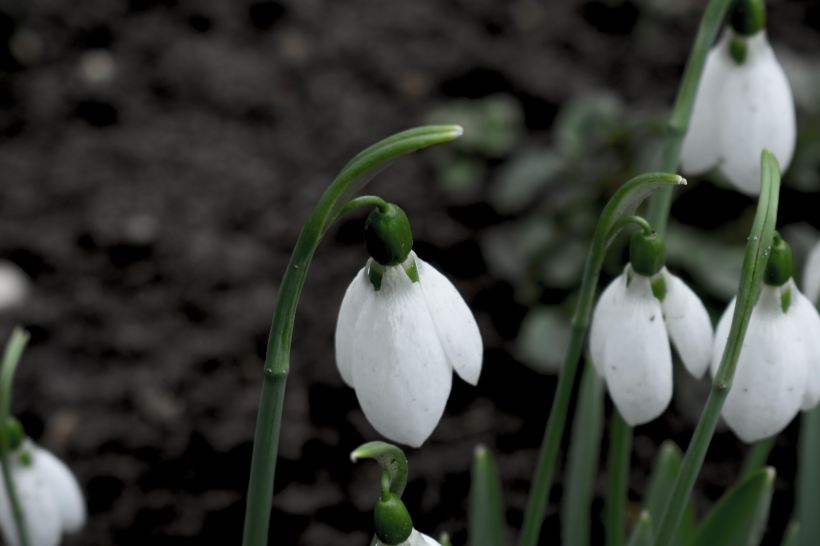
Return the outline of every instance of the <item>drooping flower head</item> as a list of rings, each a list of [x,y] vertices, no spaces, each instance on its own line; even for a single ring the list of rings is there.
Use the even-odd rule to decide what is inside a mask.
[[[603,292],[594,311],[590,333],[590,353],[598,375],[605,380],[609,392],[623,419],[633,427],[656,418],[667,408],[672,396],[672,361],[670,337],[688,371],[695,377],[701,377],[708,367],[712,341],[712,327],[708,313],[696,294],[679,278],[665,268],[665,247],[659,235],[637,232],[630,243],[630,262],[621,274]]]
[[[348,287],[339,312],[335,339],[337,365],[345,383],[354,388],[363,411],[375,429],[390,440],[417,447],[427,439],[442,416],[451,388],[453,369],[471,385],[477,384],[481,369],[483,346],[478,327],[469,308],[450,281],[429,264],[420,259],[411,250],[412,240],[404,211],[390,204],[399,212],[375,209],[368,219],[366,237],[371,258]],[[381,220],[389,215],[391,227]],[[380,245],[380,239],[391,239]],[[396,231],[401,237],[391,238]]]
[[[749,195],[757,195],[760,190],[760,153],[765,148],[772,152],[784,171],[788,168],[794,152],[796,137],[795,106],[789,83],[768,42],[765,29],[765,8],[763,0],[735,0],[730,11],[730,27],[726,29],[717,44],[709,53],[696,95],[689,129],[685,136],[681,153],[681,166],[684,172],[693,175],[703,174],[717,167],[738,190]]]
[[[86,508],[81,489],[76,479],[66,465],[48,451],[38,446],[22,434],[22,428],[15,419],[16,432],[9,455],[10,472],[23,513],[30,546],[57,546],[61,541],[64,533],[76,533],[86,524]],[[0,527],[5,543],[11,546],[21,546],[12,507],[7,494],[2,474],[0,474]]]
[[[778,433],[786,427],[799,411],[813,408],[820,400],[820,316],[814,306],[798,289],[792,278],[792,251],[776,231],[760,295],[751,315],[739,357],[731,389],[724,404],[722,415],[729,426],[742,441],[751,443]],[[712,376],[716,375],[727,343],[736,301],[732,299],[717,326],[711,366]]]

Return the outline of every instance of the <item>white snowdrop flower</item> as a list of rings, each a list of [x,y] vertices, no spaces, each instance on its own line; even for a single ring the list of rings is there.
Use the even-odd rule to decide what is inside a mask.
[[[86,507],[80,487],[75,477],[65,464],[48,451],[38,446],[26,437],[19,447],[10,453],[11,475],[24,516],[30,546],[58,546],[64,533],[76,533],[86,524]],[[11,505],[6,493],[5,484],[0,473],[0,530],[7,545],[20,546],[18,532]]]
[[[802,283],[804,294],[809,299],[812,304],[817,304],[820,296],[820,243],[813,247],[808,256],[803,270]]]
[[[0,260],[0,311],[19,307],[24,303],[28,296],[30,291],[30,281],[27,275],[14,263],[4,260]]]
[[[772,436],[783,430],[799,411],[813,408],[820,400],[820,316],[812,304],[798,289],[791,276],[791,251],[779,235],[775,234],[764,284],[757,302],[752,312],[737,364],[731,388],[724,405],[722,414],[728,425],[742,441],[750,443]],[[717,325],[711,367],[712,376],[717,374],[728,339],[736,302],[733,298]]]
[[[410,536],[404,541],[395,546],[441,546],[440,543],[427,535],[421,533],[414,528],[411,532]],[[386,546],[382,541],[378,542],[378,546]]]
[[[796,140],[796,126],[794,100],[786,75],[777,60],[763,28],[748,36],[741,35],[731,28],[727,28],[716,46],[709,52],[699,87],[697,91],[689,129],[685,136],[681,153],[681,168],[686,174],[699,175],[717,167],[738,190],[749,195],[757,195],[760,190],[761,169],[761,152],[765,148],[775,155],[783,171],[787,170],[793,156]]]
[[[672,361],[670,337],[688,371],[695,377],[701,377],[708,367],[712,343],[712,327],[708,313],[696,294],[680,279],[662,266],[665,253],[648,267],[634,247],[638,236],[648,237],[638,232],[630,245],[630,262],[623,271],[603,292],[594,311],[590,333],[590,353],[598,375],[605,381],[608,390],[621,415],[628,424],[635,426],[651,421],[664,412],[672,397]],[[644,273],[659,271],[650,275],[636,272],[636,265]]]

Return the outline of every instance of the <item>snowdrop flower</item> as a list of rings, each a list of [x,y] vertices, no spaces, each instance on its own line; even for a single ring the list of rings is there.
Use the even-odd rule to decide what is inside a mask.
[[[762,2],[748,0],[733,3],[731,18],[732,28],[727,28],[716,46],[709,52],[695,100],[689,129],[684,138],[681,156],[681,167],[684,172],[693,175],[703,174],[717,167],[738,190],[749,195],[757,195],[760,190],[760,155],[764,147],[773,153],[784,171],[788,168],[794,152],[796,137],[795,106],[789,83],[768,42],[765,29],[765,10]]]
[[[86,511],[84,499],[78,482],[66,465],[48,451],[38,446],[28,438],[24,438],[18,447],[10,453],[11,476],[22,508],[30,546],[57,546],[61,541],[63,533],[73,533],[78,531],[85,525]],[[0,528],[6,545],[19,546],[18,531],[6,490],[2,475],[0,473]]]
[[[345,383],[354,389],[366,417],[376,430],[390,440],[418,447],[428,438],[442,416],[451,388],[453,369],[463,379],[473,385],[477,384],[481,370],[483,345],[477,324],[467,305],[449,280],[410,250],[412,242],[406,217],[399,207],[389,204],[389,211],[373,210],[366,224],[366,239],[371,258],[347,289],[339,313],[335,338],[337,366]]]
[[[667,408],[672,396],[672,361],[670,337],[688,371],[695,377],[701,377],[708,367],[712,343],[712,327],[708,313],[696,294],[679,278],[664,268],[665,248],[660,236],[637,232],[630,243],[630,262],[621,274],[603,292],[594,311],[590,335],[590,353],[598,375],[605,381],[610,394],[622,417],[631,427],[654,420]]]
[[[0,260],[0,311],[20,307],[26,299],[30,290],[30,281],[26,274],[14,263],[4,260]]]
[[[809,253],[803,271],[802,282],[804,294],[813,304],[817,303],[820,296],[820,244],[816,244]]]
[[[414,529],[413,529],[410,535],[405,541],[398,544],[398,546],[441,546],[439,542],[424,534]],[[382,541],[378,542],[378,546],[387,546]]]
[[[786,427],[799,411],[813,408],[820,400],[820,316],[814,306],[798,289],[792,278],[792,253],[788,245],[776,232],[760,296],[752,312],[737,364],[732,386],[721,413],[728,425],[742,441],[751,443],[778,433]],[[711,366],[712,376],[717,374],[730,331],[736,301],[732,299],[717,326]]]

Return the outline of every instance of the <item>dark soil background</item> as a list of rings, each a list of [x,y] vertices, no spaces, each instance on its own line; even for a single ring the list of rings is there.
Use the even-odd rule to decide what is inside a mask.
[[[91,518],[85,530],[66,545],[239,544],[264,351],[279,282],[302,226],[318,197],[348,159],[377,140],[421,123],[427,113],[457,97],[478,98],[502,91],[517,97],[533,140],[548,143],[555,112],[572,97],[590,90],[613,90],[629,104],[670,106],[705,2],[416,0],[406,2],[305,0],[254,3],[246,0],[3,0],[0,4],[0,42],[17,44],[0,55],[0,255],[20,265],[34,280],[34,294],[25,309],[3,319],[2,337],[18,322],[33,334],[16,382],[13,409],[31,436],[71,465],[86,494]],[[510,285],[489,275],[478,242],[483,229],[507,220],[480,197],[468,203],[450,201],[433,181],[432,151],[422,151],[395,164],[367,189],[405,208],[413,226],[417,253],[449,275],[474,310],[486,344],[483,376],[475,389],[457,379],[444,417],[430,440],[420,450],[408,450],[411,476],[404,498],[418,528],[432,536],[447,530],[457,544],[464,544],[471,455],[478,442],[491,446],[500,466],[511,536],[521,524],[526,495],[556,381],[524,367],[509,350],[527,308],[515,302]],[[347,454],[362,442],[379,439],[335,368],[333,342],[336,315],[346,286],[367,258],[362,235],[364,212],[357,212],[329,232],[313,260],[297,314],[276,481],[271,544],[367,545],[379,483],[379,466],[369,460],[352,465]],[[812,2],[771,1],[768,24],[772,38],[805,55],[820,52],[820,10]],[[662,419],[636,430],[630,496],[636,513],[658,445],[669,436],[685,448],[693,428],[671,408]],[[717,435],[695,493],[700,516],[736,478],[745,448],[730,433]],[[792,510],[796,423],[779,439],[771,460],[779,472],[767,544],[777,544]],[[705,184],[672,212],[685,222],[711,227],[708,214],[730,215],[739,196],[718,196]],[[562,486],[561,461],[542,535],[542,544],[557,544]],[[603,466],[593,515],[593,543],[602,541]],[[815,207],[818,199],[786,193],[782,202]]]

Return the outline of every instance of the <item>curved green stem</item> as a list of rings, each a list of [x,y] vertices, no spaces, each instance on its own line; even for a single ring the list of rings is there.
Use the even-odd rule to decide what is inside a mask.
[[[725,14],[732,0],[711,0],[706,9],[702,18],[692,51],[689,58],[668,125],[662,156],[661,170],[667,172],[677,172],[684,137],[688,129],[695,98],[710,47],[714,42]],[[665,232],[672,200],[673,188],[664,188],[650,198],[647,216],[649,222],[661,236],[665,236]]]
[[[435,144],[452,140],[463,134],[460,126],[426,126],[402,132],[386,139],[360,153],[345,166],[317,203],[303,228],[280,286],[263,369],[264,377],[253,450],[242,546],[262,546],[267,544],[275,468],[285,389],[289,368],[289,358],[295,311],[312,256],[324,234],[358,191],[387,166],[389,161],[403,154]]]
[[[408,467],[406,457],[403,451],[395,445],[379,441],[374,441],[362,445],[355,449],[350,455],[351,461],[355,463],[359,458],[371,458],[377,460],[387,474],[389,491],[401,497],[406,486],[407,481]],[[384,481],[385,475],[382,476]]]
[[[366,206],[371,206],[378,207],[382,213],[387,213],[388,203],[384,201],[384,200],[377,196],[361,196],[350,201],[339,213],[334,221],[337,221],[347,214],[359,207]]]
[[[631,223],[637,224],[643,230],[646,235],[651,236],[653,233],[653,229],[651,225],[643,218],[639,216],[634,215],[621,218],[614,224],[612,229],[615,230],[619,229],[624,226]]]
[[[623,419],[616,407],[613,407],[612,424],[610,435],[609,460],[608,468],[609,476],[609,486],[607,502],[606,539],[605,546],[622,546],[625,534],[625,511],[628,492],[628,483],[633,429]]]
[[[578,301],[572,321],[572,333],[568,349],[549,416],[519,540],[520,546],[535,546],[538,542],[555,465],[563,434],[573,385],[583,347],[585,335],[591,318],[595,293],[606,249],[618,231],[613,228],[621,217],[633,214],[635,209],[641,201],[658,189],[667,186],[685,184],[685,180],[678,175],[663,173],[648,173],[634,178],[622,186],[612,197],[600,217],[586,262]]]
[[[11,415],[11,392],[14,376],[21,357],[30,337],[30,335],[21,328],[16,326],[6,346],[0,371],[0,456],[6,493],[9,498],[21,546],[26,546],[30,544],[23,511],[10,471],[10,454],[11,448],[7,425]]]
[[[765,149],[762,154],[762,187],[755,218],[747,246],[735,311],[727,343],[705,407],[686,453],[664,514],[661,519],[655,546],[671,546],[710,443],[724,403],[729,392],[752,311],[759,295],[773,237],[779,199],[780,175],[776,159]]]

